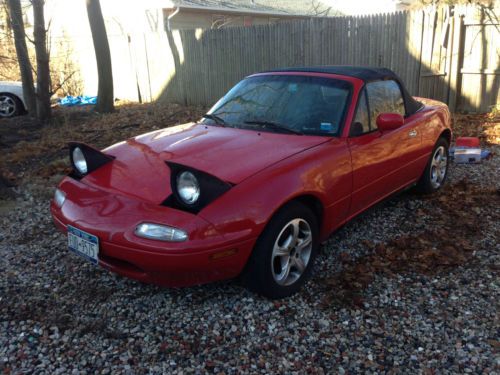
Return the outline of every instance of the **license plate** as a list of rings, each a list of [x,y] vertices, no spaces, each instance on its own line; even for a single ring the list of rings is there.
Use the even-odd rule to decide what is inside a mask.
[[[98,264],[99,242],[98,237],[68,225],[67,227],[68,239],[68,245],[70,250],[85,258],[95,264]]]

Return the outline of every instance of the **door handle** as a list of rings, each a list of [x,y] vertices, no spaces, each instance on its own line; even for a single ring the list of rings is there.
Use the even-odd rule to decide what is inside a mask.
[[[417,132],[414,128],[413,130],[409,131],[408,135],[411,139],[412,138],[417,136]]]

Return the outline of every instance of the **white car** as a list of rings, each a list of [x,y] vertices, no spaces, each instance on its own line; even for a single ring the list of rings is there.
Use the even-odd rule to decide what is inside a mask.
[[[12,117],[21,114],[25,111],[26,106],[23,95],[22,82],[0,81],[0,118]]]

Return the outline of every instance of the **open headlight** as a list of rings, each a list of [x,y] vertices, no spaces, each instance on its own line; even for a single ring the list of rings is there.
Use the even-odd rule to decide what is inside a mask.
[[[72,154],[72,158],[74,166],[81,175],[86,174],[88,171],[88,167],[87,162],[84,155],[82,151],[79,147],[75,147],[73,150]]]
[[[205,172],[179,164],[170,162],[166,162],[171,171],[171,188],[172,194],[161,204],[165,206],[171,207],[193,213],[197,213],[232,187],[230,183],[223,181],[216,177]]]
[[[105,164],[113,160],[113,156],[105,154],[101,151],[97,150],[92,147],[82,143],[70,142],[69,147],[71,164],[75,170],[69,175],[74,178],[79,179],[99,168]]]
[[[180,197],[185,204],[191,205],[195,204],[198,200],[200,196],[200,188],[199,183],[197,179],[194,174],[189,171],[185,171],[180,173],[177,177],[177,191]]]

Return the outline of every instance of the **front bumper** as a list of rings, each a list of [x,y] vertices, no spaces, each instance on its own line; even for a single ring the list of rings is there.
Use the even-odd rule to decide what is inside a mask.
[[[99,265],[118,274],[141,281],[172,287],[186,286],[233,278],[240,274],[253,248],[256,239],[241,238],[228,240],[215,230],[214,226],[199,216],[125,196],[103,191],[70,178],[64,178],[59,187],[66,195],[66,200],[61,208],[51,202],[51,211],[55,224],[61,231],[66,232],[66,226],[70,225],[97,236],[100,242],[99,255]],[[165,242],[141,238],[134,235],[135,228],[142,222],[149,222],[173,226],[187,231],[189,238],[186,242]]]

